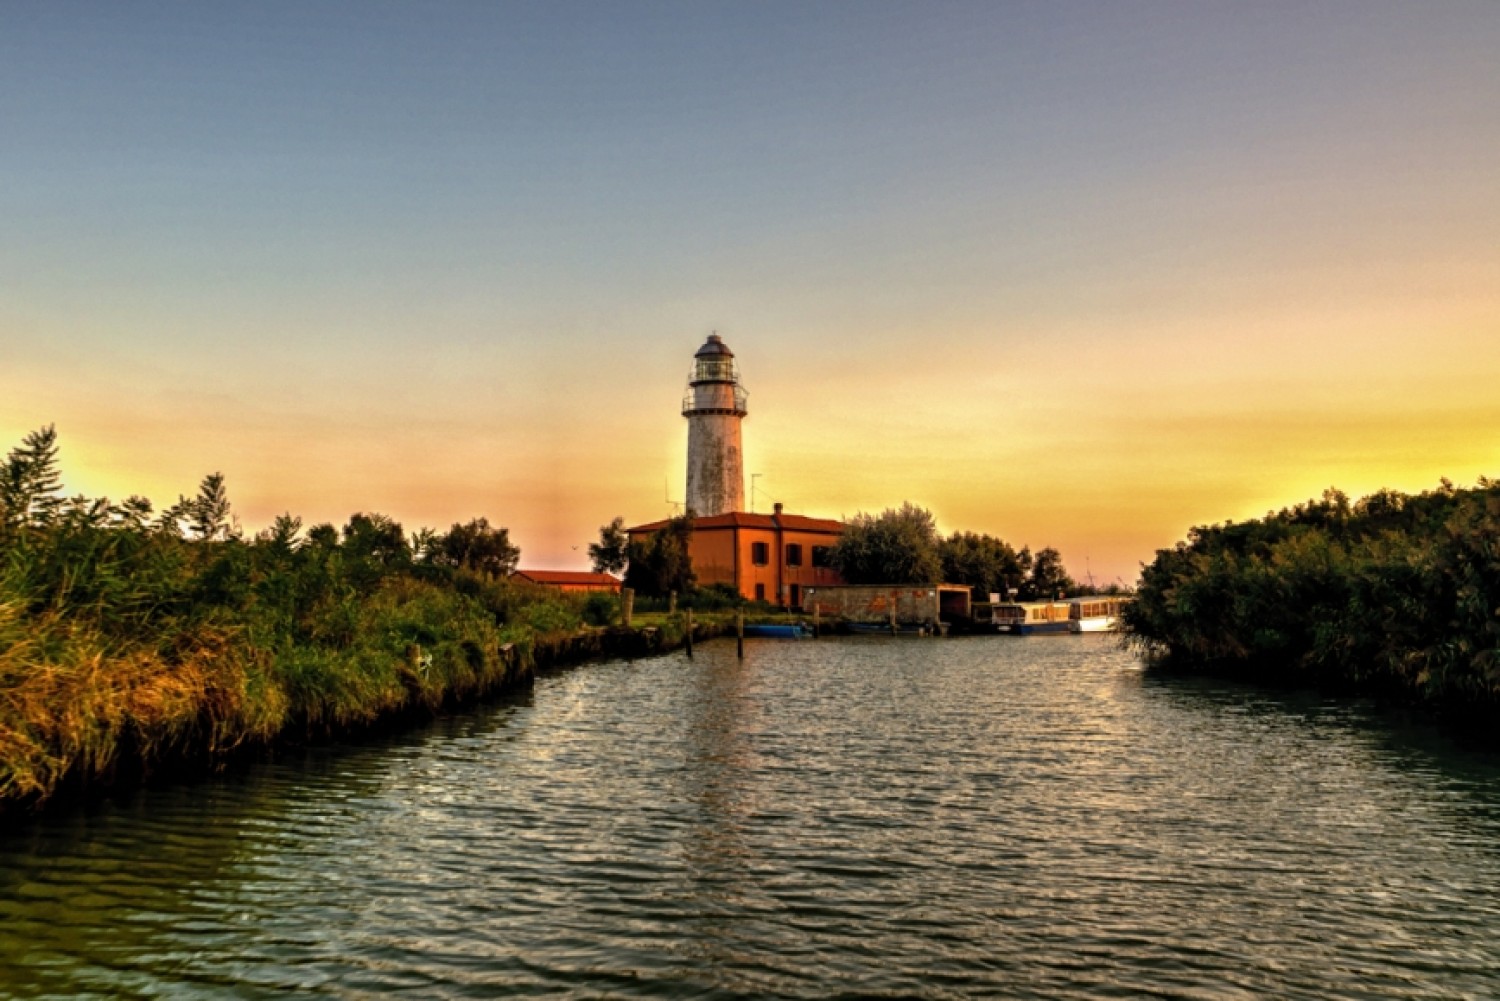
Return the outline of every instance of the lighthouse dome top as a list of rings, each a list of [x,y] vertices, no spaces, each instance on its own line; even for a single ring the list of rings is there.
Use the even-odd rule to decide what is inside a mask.
[[[695,353],[695,358],[703,359],[705,358],[726,359],[734,358],[734,354],[715,332],[709,336],[702,347]]]

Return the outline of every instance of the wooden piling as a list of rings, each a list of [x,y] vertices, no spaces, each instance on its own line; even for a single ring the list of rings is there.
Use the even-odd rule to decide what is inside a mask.
[[[686,654],[688,658],[693,658],[693,613],[691,608],[685,609],[685,642]]]
[[[677,610],[677,592],[674,590],[669,591],[669,599],[668,614],[671,615],[675,614]]]
[[[812,635],[816,640],[820,635],[820,612],[818,604],[815,602],[813,605],[813,618]]]
[[[621,618],[622,626],[627,629],[631,628],[632,623],[633,611],[634,592],[632,588],[626,587],[621,590]]]
[[[744,614],[742,609],[737,611],[736,616],[737,656],[740,660],[744,660]]]

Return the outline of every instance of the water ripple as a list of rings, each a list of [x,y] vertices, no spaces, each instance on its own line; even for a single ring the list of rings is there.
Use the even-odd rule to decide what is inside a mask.
[[[454,718],[377,746],[316,749],[198,786],[145,791],[118,803],[46,818],[0,836],[0,994],[17,997],[228,996],[605,997],[1479,998],[1500,996],[1500,764],[1354,705],[1147,676],[1104,637],[1050,640],[753,642],[739,664],[732,644],[707,644],[696,657],[598,665],[544,679],[527,699]]]

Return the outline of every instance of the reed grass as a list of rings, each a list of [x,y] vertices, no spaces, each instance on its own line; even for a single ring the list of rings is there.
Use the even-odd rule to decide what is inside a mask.
[[[584,629],[583,602],[550,592],[520,591],[502,581],[451,569],[439,572],[402,563],[377,568],[337,551],[280,551],[253,541],[192,542],[158,533],[67,524],[0,537],[0,805],[43,801],[69,780],[83,786],[111,781],[120,773],[184,763],[214,765],[240,749],[352,730],[399,715],[480,697],[529,678],[536,645]]]
[[[269,679],[269,658],[228,632],[210,629],[176,640],[177,654],[168,659],[151,646],[112,640],[91,624],[54,612],[26,619],[13,601],[0,606],[0,801],[45,799],[65,778],[98,779],[112,775],[123,753],[147,762],[186,752],[220,756],[249,740],[267,740],[283,724],[287,701],[281,689]]]
[[[365,593],[325,586],[299,609],[257,599],[253,588],[235,602],[193,606],[175,598],[158,600],[155,618],[121,614],[81,573],[70,575],[69,592],[62,600],[21,600],[13,575],[0,580],[0,740],[0,809],[44,802],[66,784],[95,788],[127,775],[188,765],[196,769],[217,767],[240,751],[346,733],[397,718],[479,699],[529,680],[537,669],[606,656],[646,656],[683,645],[683,616],[653,616],[636,630],[584,622],[585,601],[542,589],[517,590],[493,579],[462,583],[392,571]],[[700,617],[694,633],[700,640],[729,631],[732,617]],[[212,560],[183,561],[201,575]],[[68,599],[86,592],[92,596],[81,607]],[[307,589],[280,588],[305,600]]]

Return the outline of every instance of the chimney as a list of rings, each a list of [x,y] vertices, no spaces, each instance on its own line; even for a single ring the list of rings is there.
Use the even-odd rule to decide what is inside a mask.
[[[773,514],[776,516],[780,516],[783,509],[783,505],[780,501],[773,504]]]

